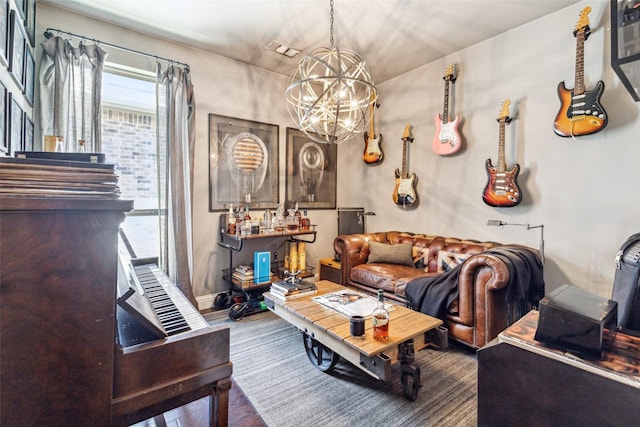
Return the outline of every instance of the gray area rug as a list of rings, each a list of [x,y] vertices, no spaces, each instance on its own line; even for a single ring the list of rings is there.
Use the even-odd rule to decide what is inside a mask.
[[[270,312],[254,314],[234,322],[229,319],[225,310],[207,313],[205,317],[212,325],[226,325],[230,327],[231,359],[233,363],[233,377],[268,425],[274,427],[326,426],[334,427],[445,426],[476,426],[476,399],[477,365],[475,351],[453,343],[445,351],[426,349],[416,352],[416,360],[421,370],[422,385],[415,402],[404,399],[398,363],[392,367],[393,379],[388,382],[378,381],[342,359],[331,373],[323,373],[311,365],[304,350],[302,335],[297,329]]]

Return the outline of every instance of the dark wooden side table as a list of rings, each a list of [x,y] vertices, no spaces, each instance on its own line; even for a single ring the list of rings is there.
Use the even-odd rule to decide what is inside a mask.
[[[478,426],[514,425],[528,426],[578,425],[583,426],[636,425],[640,417],[640,338],[618,333],[602,360],[582,358],[558,348],[553,348],[534,340],[538,319],[538,311],[531,311],[486,346],[478,350]]]
[[[341,263],[332,258],[325,258],[319,260],[319,280],[327,280],[341,285]]]

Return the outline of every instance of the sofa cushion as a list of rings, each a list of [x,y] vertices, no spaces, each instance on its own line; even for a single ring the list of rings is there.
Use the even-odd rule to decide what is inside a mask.
[[[444,251],[442,250],[438,252],[437,272],[447,272],[454,268],[458,265],[463,263],[467,259],[472,255],[469,253],[459,253]]]
[[[377,263],[375,264],[361,264],[353,267],[350,272],[350,280],[376,289],[380,289],[404,297],[404,289],[409,281],[417,277],[425,276],[430,274],[420,270],[416,269],[412,266],[384,263]]]
[[[392,244],[386,244],[373,241],[368,241],[369,250],[368,263],[384,263],[406,265],[413,267],[412,247],[412,243]]]

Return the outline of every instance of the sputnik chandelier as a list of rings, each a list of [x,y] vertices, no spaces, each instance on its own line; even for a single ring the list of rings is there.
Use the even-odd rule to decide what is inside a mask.
[[[368,111],[370,106],[376,102],[377,92],[365,63],[360,55],[350,50],[341,50],[334,46],[334,1],[330,0],[330,48],[323,47],[315,49],[302,58],[297,68],[290,77],[285,96],[289,113],[299,129],[315,142],[336,144],[343,142],[364,131],[370,118]]]

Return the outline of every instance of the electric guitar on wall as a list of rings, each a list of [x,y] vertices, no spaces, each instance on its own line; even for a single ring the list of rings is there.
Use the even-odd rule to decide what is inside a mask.
[[[417,194],[415,188],[417,177],[415,173],[409,174],[407,168],[407,152],[409,143],[413,142],[413,136],[411,138],[410,125],[406,125],[403,134],[403,148],[402,171],[395,169],[395,180],[396,182],[393,194],[393,199],[396,204],[405,207],[411,206],[417,202]]]
[[[572,137],[593,134],[605,128],[607,124],[607,115],[600,103],[600,98],[604,89],[604,84],[601,79],[592,91],[585,91],[584,78],[584,41],[588,38],[590,31],[588,15],[592,8],[588,6],[581,11],[574,33],[576,40],[575,88],[569,91],[565,86],[564,81],[559,83],[557,90],[561,106],[554,123],[554,132],[561,137]]]
[[[510,123],[512,119],[508,116],[509,110],[510,100],[506,99],[503,103],[497,120],[499,123],[499,140],[498,163],[497,167],[492,166],[491,159],[487,159],[485,165],[488,177],[488,181],[483,193],[483,200],[487,205],[495,207],[512,207],[517,205],[522,201],[522,196],[516,181],[521,167],[516,163],[510,171],[506,171],[505,152],[505,125]]]
[[[382,141],[382,135],[375,136],[374,121],[374,114],[375,110],[378,106],[373,101],[369,108],[370,119],[369,124],[369,132],[365,131],[364,136],[365,146],[363,154],[363,159],[365,163],[371,165],[381,163],[384,155],[380,145]],[[374,90],[371,96],[372,100],[375,100],[376,95]]]
[[[439,155],[448,155],[457,152],[461,147],[461,141],[458,129],[459,118],[456,114],[454,121],[449,121],[449,114],[448,110],[449,100],[449,84],[455,83],[456,78],[455,69],[455,65],[450,64],[447,68],[443,78],[445,81],[444,102],[443,115],[437,114],[435,118],[436,130],[432,145],[433,151]]]

